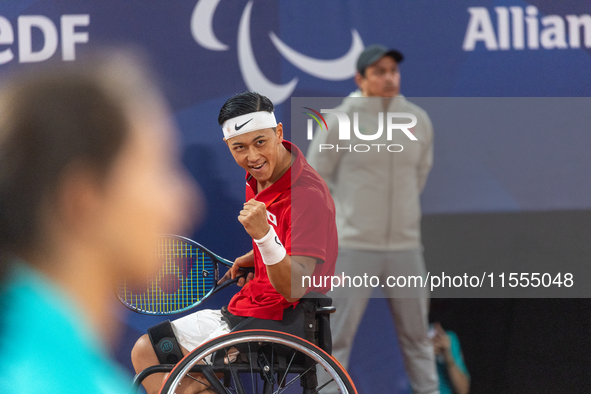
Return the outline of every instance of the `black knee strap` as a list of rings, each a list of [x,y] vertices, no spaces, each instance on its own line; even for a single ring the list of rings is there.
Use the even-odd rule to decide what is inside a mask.
[[[162,364],[175,364],[183,358],[183,355],[179,344],[176,338],[170,321],[166,320],[148,329],[148,334],[153,347],[159,362]]]

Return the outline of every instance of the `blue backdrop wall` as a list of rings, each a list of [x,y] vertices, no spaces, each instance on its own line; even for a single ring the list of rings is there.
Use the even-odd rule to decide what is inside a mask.
[[[496,1],[374,0],[283,0],[228,0],[128,1],[22,0],[0,2],[0,73],[51,60],[73,61],[94,47],[116,44],[137,46],[147,52],[168,98],[180,131],[184,163],[201,185],[207,200],[207,213],[201,228],[191,235],[221,255],[234,259],[248,249],[251,242],[235,218],[243,200],[243,174],[225,147],[216,119],[220,107],[229,96],[244,90],[256,90],[274,99],[278,118],[290,126],[289,98],[293,96],[344,96],[354,90],[354,61],[363,46],[378,42],[400,50],[407,58],[401,66],[403,94],[409,97],[587,97],[591,89],[591,3],[587,0],[500,0]],[[521,128],[518,135],[474,131],[470,136],[447,133],[434,121],[436,140],[434,169],[422,199],[427,214],[526,210],[589,209],[589,183],[583,177],[591,171],[589,123],[580,123],[577,129],[561,135],[561,130]],[[386,316],[384,300],[372,300],[357,338],[351,368],[362,393],[409,391],[395,338],[394,326]],[[119,312],[126,331],[114,354],[129,367],[129,352],[135,339],[158,319]],[[557,169],[550,179],[573,179],[548,189],[564,191],[542,199],[546,167]],[[535,156],[540,165],[508,168],[512,159],[526,161]],[[518,138],[524,148],[507,151],[507,144],[498,141]],[[227,292],[210,301],[207,307],[217,307],[229,299]],[[365,363],[378,351],[387,362]],[[525,149],[534,140],[537,153]]]

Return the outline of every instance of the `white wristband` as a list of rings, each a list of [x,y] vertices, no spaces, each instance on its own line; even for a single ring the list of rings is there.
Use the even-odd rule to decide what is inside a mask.
[[[283,260],[287,253],[285,249],[279,240],[274,228],[270,225],[270,229],[268,232],[263,238],[254,240],[258,247],[262,257],[264,264],[269,266],[274,265],[278,263]]]

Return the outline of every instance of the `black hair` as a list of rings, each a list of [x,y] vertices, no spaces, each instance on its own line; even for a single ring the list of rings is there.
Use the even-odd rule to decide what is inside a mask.
[[[245,91],[228,99],[221,109],[218,118],[218,122],[221,127],[228,119],[249,113],[262,111],[273,112],[274,108],[273,104],[269,98],[256,92]]]
[[[65,171],[70,167],[81,164],[89,167],[101,179],[105,177],[129,136],[129,126],[128,114],[130,107],[136,104],[144,87],[139,85],[140,81],[145,82],[143,68],[131,58],[114,53],[107,59],[106,53],[85,63],[55,65],[50,69],[43,68],[14,76],[4,84],[0,97],[0,272],[9,256],[18,255],[35,247],[41,239],[40,214],[44,203],[51,201]]]

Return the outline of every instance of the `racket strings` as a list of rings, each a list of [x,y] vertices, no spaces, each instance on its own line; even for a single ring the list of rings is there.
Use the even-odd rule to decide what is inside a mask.
[[[155,277],[147,279],[145,287],[133,287],[124,280],[119,292],[121,300],[128,306],[141,312],[166,314],[188,308],[207,296],[210,291],[214,286],[214,263],[209,255],[196,246],[178,239],[164,237],[158,241],[155,253],[161,262],[161,268]]]

